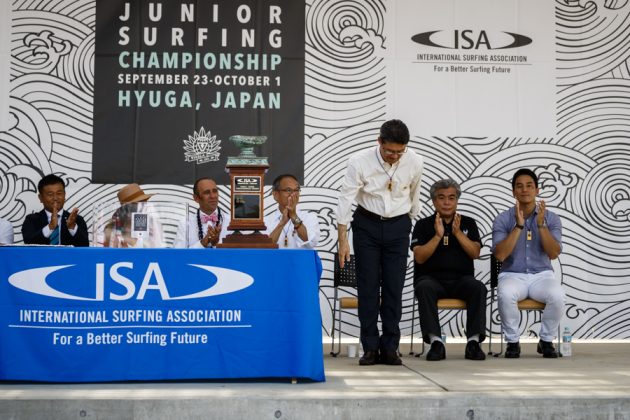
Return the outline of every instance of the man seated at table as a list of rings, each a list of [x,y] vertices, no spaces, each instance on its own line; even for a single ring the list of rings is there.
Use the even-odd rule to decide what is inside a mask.
[[[442,298],[455,298],[465,300],[467,309],[466,333],[468,340],[465,350],[465,358],[473,360],[485,360],[485,354],[481,349],[479,343],[485,339],[486,305],[487,289],[483,283],[475,279],[473,260],[480,256],[481,242],[477,225],[474,219],[457,213],[457,205],[461,192],[459,184],[451,179],[444,179],[434,183],[430,189],[430,195],[436,211],[434,215],[420,220],[415,225],[410,246],[414,254],[415,263],[415,292],[418,302],[423,341],[432,344],[426,358],[429,362],[445,359],[445,348],[441,338],[441,331],[438,314],[437,301]]]
[[[75,208],[70,212],[63,210],[66,197],[64,181],[58,176],[51,174],[43,177],[38,184],[38,198],[45,208],[39,212],[27,215],[22,226],[23,239],[25,244],[55,245],[71,245],[79,247],[87,247],[89,244],[87,226],[83,218],[78,214],[79,209]]]
[[[154,194],[146,194],[137,183],[132,183],[121,188],[117,194],[118,199],[121,206],[113,213],[111,221],[105,226],[104,247],[133,248],[157,248],[163,246],[162,239],[162,229],[159,218],[154,209],[150,207],[147,203]],[[145,230],[136,228],[134,233],[134,222],[146,223]],[[141,215],[136,220],[134,214]]]
[[[188,215],[187,223],[181,221],[178,227],[177,235],[173,246],[176,248],[210,248],[216,246],[218,242],[226,236],[227,232],[226,228],[230,218],[223,214],[218,206],[219,202],[219,191],[216,182],[210,178],[204,177],[196,180],[193,186],[193,199],[199,206],[194,215]]]
[[[269,235],[273,242],[278,244],[280,248],[309,249],[313,249],[317,246],[320,236],[319,222],[316,214],[309,212],[298,210],[297,207],[301,188],[296,177],[290,174],[284,174],[277,177],[274,181],[272,187],[274,200],[278,203],[278,208],[270,215],[264,218],[266,229],[265,234]]]
[[[12,224],[10,222],[0,218],[0,244],[4,245],[8,245],[13,244],[14,237]]]

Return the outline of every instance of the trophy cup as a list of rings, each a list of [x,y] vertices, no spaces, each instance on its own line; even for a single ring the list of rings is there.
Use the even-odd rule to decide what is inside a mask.
[[[267,140],[267,136],[252,136],[236,135],[229,138],[241,151],[238,157],[228,157],[226,171],[230,174],[231,188],[231,216],[228,229],[235,232],[227,235],[221,243],[216,246],[220,248],[278,248],[269,236],[260,232],[266,229],[263,216],[264,206],[263,200],[264,190],[264,175],[269,167],[267,157],[257,157],[254,152],[254,147],[263,144]],[[242,234],[243,230],[255,232],[248,234]]]

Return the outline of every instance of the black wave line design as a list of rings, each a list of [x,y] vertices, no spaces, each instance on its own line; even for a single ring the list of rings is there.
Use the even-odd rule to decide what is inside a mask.
[[[588,321],[581,325],[575,330],[575,334],[584,337],[594,337],[608,339],[625,339],[630,338],[630,326],[628,321],[630,318],[630,308],[622,303],[607,307],[600,311],[594,310],[590,310],[590,315]]]
[[[617,68],[612,69],[610,73],[604,76],[605,78],[624,79],[630,79],[630,63],[628,59],[624,60]]]
[[[630,81],[619,79],[599,79],[562,90],[558,104],[558,143],[575,152],[581,152],[593,159],[589,166],[589,172],[583,176],[584,182],[579,184],[575,190],[576,194],[572,199],[571,207],[580,212],[584,218],[595,222],[603,229],[620,234],[628,234],[630,215],[630,199],[628,174],[630,154],[630,146],[627,139],[630,135],[630,105],[628,101],[630,94]]]
[[[630,105],[627,100],[630,93],[630,80],[606,78],[585,82],[576,86],[569,87],[561,91],[558,96],[557,109],[558,142],[568,147],[578,147],[578,145],[588,145],[590,141],[584,136],[590,136],[593,131],[611,133],[615,130],[622,133],[629,132],[630,113]]]
[[[305,74],[305,99],[306,103],[305,124],[309,135],[317,134],[310,129],[325,130],[351,126],[382,118],[385,113],[382,102],[386,94],[385,62],[379,55],[385,48],[382,33],[384,22],[384,5],[379,1],[348,2],[314,1],[307,5],[306,17]]]
[[[13,16],[11,82],[11,98],[19,98],[34,106],[45,120],[52,147],[50,153],[46,152],[49,160],[58,171],[74,178],[89,177],[91,172],[92,116],[92,83],[85,82],[93,78],[93,71],[88,66],[86,74],[85,56],[93,55],[93,28],[64,15],[60,6],[68,6],[70,12],[94,10],[92,2],[79,3],[69,7],[70,3],[60,3],[54,7],[22,3],[16,8]],[[40,10],[21,10],[20,7],[34,7]]]
[[[578,198],[587,220],[596,221],[598,227],[612,233],[620,235],[630,235],[630,176],[628,175],[630,150],[625,153],[621,153],[617,156],[604,160],[591,171],[582,184],[577,185]]]
[[[333,253],[337,251],[336,246],[337,235],[336,232],[337,228],[335,214],[337,203],[336,192],[325,188],[315,187],[304,187],[300,195],[299,209],[315,213],[318,217],[321,235],[318,250]],[[276,206],[272,199],[271,207],[275,210]]]
[[[32,74],[22,76],[14,80],[12,84],[11,95],[28,102],[38,110],[42,118],[47,121],[47,125],[52,144],[52,149],[48,159],[60,169],[74,177],[83,176],[89,177],[91,173],[92,125],[91,100],[84,92],[60,79],[46,74],[39,75]]]
[[[559,71],[557,78],[559,86],[573,85],[598,78],[618,67],[627,60],[630,49],[630,9],[602,1],[570,1],[556,0],[556,21],[557,67]]]
[[[385,7],[381,1],[368,0],[361,2],[315,0],[307,3],[306,18],[306,25],[307,45],[332,59],[353,62],[360,61],[360,58],[369,58],[373,53],[370,49],[384,49],[384,40],[382,34],[385,23],[384,19]]]
[[[352,126],[325,137],[321,134],[307,138],[305,158],[305,177],[310,184],[339,190],[345,173],[348,156],[369,147],[376,146],[380,124],[376,122]]]

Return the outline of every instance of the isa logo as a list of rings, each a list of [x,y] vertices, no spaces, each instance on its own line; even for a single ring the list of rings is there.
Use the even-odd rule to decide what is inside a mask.
[[[248,274],[240,271],[220,267],[197,264],[187,264],[186,266],[193,267],[195,272],[200,271],[193,282],[187,282],[199,286],[199,290],[195,290],[182,294],[172,293],[171,289],[182,290],[173,286],[181,282],[180,278],[170,279],[165,277],[158,262],[150,262],[145,265],[139,265],[129,261],[122,261],[109,265],[97,262],[94,266],[93,287],[94,293],[72,293],[65,287],[60,286],[57,282],[51,282],[51,277],[63,275],[66,271],[69,277],[75,272],[71,269],[77,264],[49,266],[33,268],[16,272],[10,275],[8,281],[14,287],[27,292],[43,296],[64,299],[83,301],[102,301],[106,300],[123,301],[132,299],[142,300],[146,297],[147,291],[158,291],[162,300],[178,300],[199,299],[238,292],[251,286],[254,282],[254,278]],[[139,286],[131,278],[142,276],[142,280]],[[80,277],[82,282],[85,277]]]

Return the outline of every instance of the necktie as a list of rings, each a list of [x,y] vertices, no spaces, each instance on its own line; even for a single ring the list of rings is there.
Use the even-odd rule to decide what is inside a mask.
[[[58,225],[51,233],[49,238],[50,240],[50,244],[53,245],[58,245],[60,244],[60,240],[59,236],[60,232],[60,224],[58,224]]]

